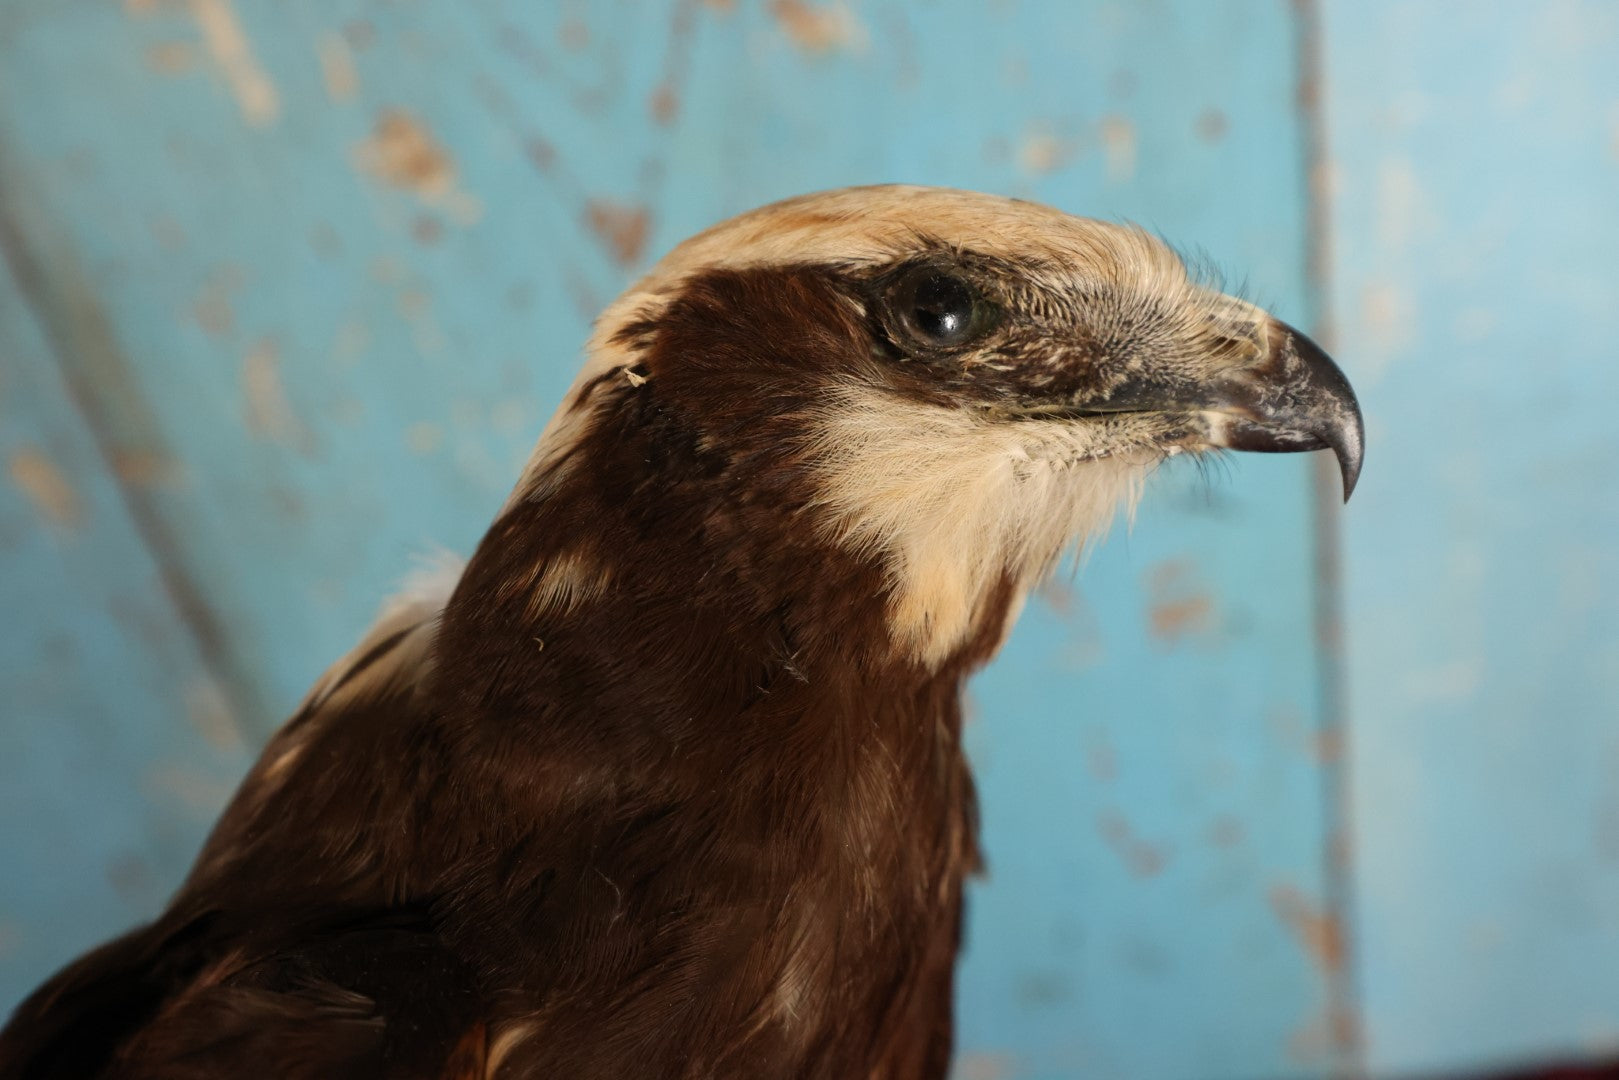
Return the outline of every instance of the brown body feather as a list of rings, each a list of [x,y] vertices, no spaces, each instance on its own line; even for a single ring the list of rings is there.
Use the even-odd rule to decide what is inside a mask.
[[[1105,392],[1151,372],[1160,353],[1185,369],[1210,321],[1249,311],[1177,278],[1168,256],[1140,235],[1014,203],[955,193],[877,189],[765,210],[686,244],[604,317],[587,366],[524,477],[449,595],[394,607],[274,739],[217,826],[184,887],[159,921],[89,955],[38,990],[0,1036],[0,1078],[201,1079],[240,1077],[938,1080],[948,1069],[964,880],[978,867],[973,789],[960,741],[962,680],[996,650],[1026,591],[1069,540],[1097,531],[1146,467],[1203,431],[1178,400],[1168,413],[1029,420],[1015,410],[1031,395]],[[953,259],[1004,307],[996,332],[973,354],[911,363],[881,290],[913,258]],[[971,255],[920,230],[930,220],[991,250]],[[1055,345],[1058,322],[1102,313]],[[1235,350],[1212,350],[1215,375],[1231,372]],[[780,258],[813,242],[825,247],[813,262]],[[1001,234],[1036,250],[993,250]],[[850,208],[879,211],[864,233]],[[1180,309],[1208,300],[1216,316]]]

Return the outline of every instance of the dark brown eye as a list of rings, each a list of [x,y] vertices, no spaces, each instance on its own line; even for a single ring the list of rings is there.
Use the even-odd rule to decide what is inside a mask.
[[[950,349],[965,345],[983,332],[989,319],[989,308],[972,285],[952,272],[935,267],[919,267],[905,273],[895,284],[891,296],[892,310],[905,331],[919,344],[931,349]]]

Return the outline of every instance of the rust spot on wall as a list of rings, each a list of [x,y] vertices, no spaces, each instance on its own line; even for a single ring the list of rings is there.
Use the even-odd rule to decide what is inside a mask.
[[[279,100],[276,88],[255,57],[230,0],[189,0],[190,11],[200,28],[208,53],[224,79],[248,124],[257,127],[267,126],[275,121],[279,113]]]
[[[42,452],[36,449],[24,448],[12,454],[8,463],[11,482],[30,500],[38,514],[54,525],[65,528],[75,528],[82,523],[83,513],[78,494],[63,472]]]
[[[1207,627],[1212,610],[1212,601],[1204,594],[1183,599],[1155,604],[1151,612],[1151,631],[1157,638],[1173,641]]]
[[[1189,636],[1210,631],[1214,622],[1214,603],[1212,597],[1197,584],[1194,564],[1184,560],[1171,560],[1157,565],[1148,572],[1147,583],[1149,597],[1148,624],[1151,634],[1162,642],[1174,644]]]
[[[1196,122],[1195,129],[1199,138],[1208,143],[1214,143],[1223,138],[1228,129],[1228,121],[1224,112],[1219,109],[1211,107],[1203,111],[1199,116]]]
[[[1098,829],[1104,841],[1121,859],[1129,871],[1135,876],[1143,878],[1155,876],[1163,870],[1167,862],[1167,854],[1163,849],[1144,840],[1136,834],[1133,828],[1123,816],[1115,812],[1107,812],[1098,819]]]
[[[343,34],[329,32],[322,35],[317,42],[317,50],[320,61],[325,89],[331,101],[341,103],[352,100],[358,92],[358,76],[350,43]]]
[[[1344,958],[1344,941],[1341,923],[1335,916],[1318,908],[1296,887],[1289,884],[1280,884],[1270,889],[1269,898],[1273,911],[1292,931],[1307,953],[1324,972],[1335,973],[1342,969]]]
[[[168,76],[175,76],[189,72],[195,68],[198,58],[194,46],[186,42],[161,42],[148,47],[145,53],[145,61],[147,68],[156,73]]]
[[[793,44],[805,53],[818,54],[840,49],[861,48],[867,43],[868,36],[864,27],[844,3],[817,4],[804,0],[772,0],[770,11]]]
[[[402,109],[385,109],[380,113],[372,135],[359,146],[359,160],[365,169],[390,185],[411,191],[426,201],[444,198],[454,189],[455,179],[454,165],[449,156],[420,120]]]
[[[672,123],[678,111],[678,97],[673,87],[666,82],[657,88],[650,97],[649,106],[652,117],[658,125],[666,126]]]
[[[589,226],[621,266],[631,266],[638,261],[644,249],[650,226],[650,216],[644,207],[623,205],[606,200],[592,199],[587,204]]]

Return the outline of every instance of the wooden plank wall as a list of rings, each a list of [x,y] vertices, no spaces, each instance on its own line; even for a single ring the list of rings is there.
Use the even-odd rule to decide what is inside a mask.
[[[10,614],[0,648],[0,1009],[77,951],[158,909],[255,748],[423,552],[474,544],[574,370],[591,317],[641,268],[693,230],[770,198],[847,183],[911,180],[1027,195],[1085,214],[1135,219],[1206,255],[1288,320],[1309,326],[1327,281],[1350,374],[1373,382],[1368,489],[1347,515],[1355,843],[1342,844],[1338,656],[1316,535],[1317,470],[1298,458],[1236,459],[1209,477],[1174,468],[1157,479],[1138,520],[1033,604],[1001,661],[974,683],[971,746],[980,771],[991,877],[975,890],[960,1006],[963,1077],[1307,1077],[1354,1069],[1357,1010],[1365,1005],[1374,1064],[1401,1068],[1467,1059],[1475,1031],[1416,1020],[1445,980],[1466,980],[1465,928],[1423,938],[1443,972],[1412,982],[1400,957],[1452,908],[1481,907],[1489,848],[1457,879],[1411,878],[1411,813],[1439,814],[1430,843],[1453,839],[1489,789],[1492,761],[1464,757],[1425,804],[1384,802],[1388,759],[1428,761],[1463,740],[1467,705],[1428,743],[1427,708],[1383,672],[1421,670],[1450,609],[1397,576],[1386,530],[1409,525],[1438,573],[1451,557],[1412,478],[1434,466],[1419,436],[1449,422],[1425,413],[1455,374],[1377,372],[1367,281],[1403,288],[1451,265],[1428,238],[1381,250],[1377,141],[1401,73],[1428,54],[1385,50],[1382,34],[1436,39],[1439,7],[1408,25],[1392,0],[1363,25],[1347,0],[1130,3],[734,0],[526,4],[493,0],[8,0],[0,19],[0,602]],[[1554,283],[1522,268],[1489,295],[1534,285],[1571,384],[1614,316],[1587,287],[1547,309]],[[1582,747],[1614,682],[1595,665],[1559,692],[1587,722],[1557,728],[1556,751]],[[1503,993],[1488,1016],[1498,1049],[1533,1050],[1552,1027],[1514,1021]],[[1494,731],[1556,700],[1551,682],[1519,681],[1495,708]],[[1493,558],[1533,557],[1562,498],[1544,481],[1545,510]],[[1594,975],[1570,985],[1556,1008],[1616,1020]],[[1612,564],[1595,547],[1612,512],[1583,519],[1587,574],[1613,594]],[[1504,365],[1534,336],[1535,308],[1518,308],[1495,354]],[[1329,161],[1343,194],[1327,217],[1309,182]],[[1364,921],[1348,926],[1345,849],[1354,850]],[[1350,993],[1348,942],[1365,945],[1365,998]],[[1532,952],[1539,923],[1497,921],[1497,933]],[[1414,169],[1456,167],[1432,141],[1407,152]],[[1393,888],[1428,888],[1413,931]],[[1390,628],[1429,616],[1427,653]],[[1598,790],[1594,774],[1560,803],[1573,814]],[[1612,631],[1611,607],[1583,609],[1588,632]],[[1512,638],[1503,630],[1480,662],[1505,665]],[[1446,333],[1468,310],[1459,298],[1433,316]],[[1612,200],[1578,204],[1612,229]],[[1515,608],[1462,608],[1481,619],[1522,617]],[[1600,928],[1567,944],[1612,949]]]
[[[1527,4],[1334,0],[1323,6],[1335,336],[1369,416],[1367,482],[1344,517],[1356,938],[1371,1067],[1388,1076],[1545,1055],[1619,1052],[1619,483],[1613,473],[1619,442],[1609,403],[1619,398],[1619,64],[1619,7],[1604,0]]]

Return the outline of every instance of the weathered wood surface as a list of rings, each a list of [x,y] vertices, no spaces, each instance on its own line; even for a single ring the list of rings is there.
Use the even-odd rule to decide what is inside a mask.
[[[1605,1],[1480,4],[1336,1],[1325,6],[1326,118],[1330,141],[1335,337],[1369,417],[1367,479],[1344,518],[1357,953],[1370,1064],[1379,1074],[1400,1075],[1545,1055],[1619,1052],[1619,478],[1619,428],[1612,417],[1619,386],[1619,6]]]
[[[1373,1069],[1389,1073],[1610,1041],[1619,1023],[1619,883],[1612,852],[1618,527],[1608,404],[1616,394],[1614,7],[1323,2],[1318,80],[1310,6],[1256,1],[1162,3],[632,2],[605,4],[325,0],[9,0],[0,13],[0,604],[0,1008],[78,950],[158,908],[253,749],[424,550],[471,547],[575,368],[590,318],[638,269],[703,224],[780,195],[848,183],[906,179],[1023,194],[1088,214],[1135,219],[1207,254],[1289,320],[1312,323],[1316,285],[1330,281],[1338,352],[1367,399],[1371,451],[1362,492],[1344,518],[1351,799],[1341,804],[1335,637],[1322,607],[1310,463],[1250,457],[1159,477],[1137,523],[1051,587],[972,694],[991,878],[976,890],[961,999],[964,1078],[1324,1076],[1353,1062],[1343,1045],[1363,1018]],[[1338,816],[1350,808],[1357,921],[1347,924]]]

